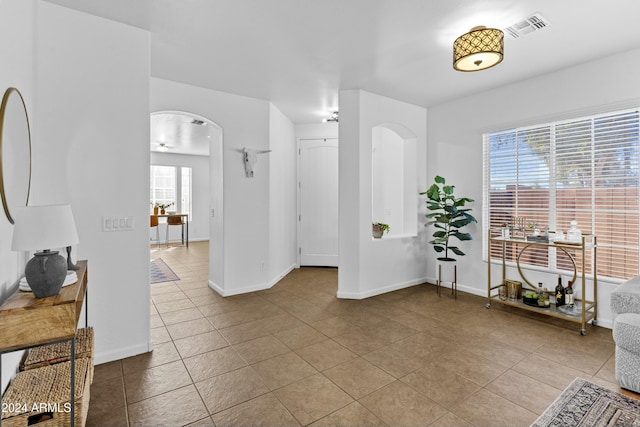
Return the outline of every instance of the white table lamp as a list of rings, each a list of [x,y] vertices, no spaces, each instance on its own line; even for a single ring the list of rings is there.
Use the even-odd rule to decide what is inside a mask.
[[[50,248],[60,248],[79,243],[72,211],[70,205],[49,205],[47,206],[29,206],[16,209],[15,216],[15,224],[11,248],[14,251],[37,251],[27,264],[25,270],[25,277],[34,294],[38,299],[58,294],[66,277],[67,271],[67,260]]]

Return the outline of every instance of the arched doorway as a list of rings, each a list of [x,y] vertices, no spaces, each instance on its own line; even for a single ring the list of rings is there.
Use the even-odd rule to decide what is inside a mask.
[[[151,113],[151,133],[150,144],[151,166],[165,166],[179,168],[180,172],[176,168],[175,201],[177,211],[190,210],[190,236],[200,240],[209,239],[209,284],[222,284],[224,276],[223,225],[223,129],[215,122],[205,117],[190,112],[166,110]]]

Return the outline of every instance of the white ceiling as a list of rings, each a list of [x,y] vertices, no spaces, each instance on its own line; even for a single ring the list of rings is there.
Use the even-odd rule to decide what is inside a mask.
[[[208,123],[186,114],[174,113],[156,113],[151,115],[150,122],[150,151],[158,151],[159,144],[164,144],[168,150],[167,152],[173,154],[184,154],[205,156],[209,156],[211,129]]]
[[[295,123],[316,123],[338,108],[338,90],[361,89],[427,107],[620,52],[640,48],[640,0],[481,0],[196,0],[48,0],[51,2],[149,30],[151,34],[151,76],[271,101]],[[505,60],[496,67],[475,73],[461,73],[452,69],[452,44],[455,38],[477,25],[504,28],[536,12],[540,12],[551,24],[549,28],[515,39],[505,34]]]

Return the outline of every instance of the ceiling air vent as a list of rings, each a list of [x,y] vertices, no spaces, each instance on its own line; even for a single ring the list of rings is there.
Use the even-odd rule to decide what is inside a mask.
[[[536,13],[506,28],[505,31],[514,38],[519,38],[530,33],[544,29],[550,25],[549,21],[544,18],[540,13]]]
[[[192,124],[197,125],[204,125],[205,123],[204,121],[197,119],[193,119],[191,122]]]

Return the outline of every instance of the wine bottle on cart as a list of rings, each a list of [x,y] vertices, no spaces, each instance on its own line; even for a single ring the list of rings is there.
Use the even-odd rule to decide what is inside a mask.
[[[562,284],[562,279],[560,275],[558,275],[558,283],[555,289],[555,295],[556,307],[559,307],[565,305],[565,290]]]
[[[574,291],[572,287],[573,284],[572,281],[568,281],[568,286],[565,292],[565,303],[568,307],[573,308],[575,299],[574,298]]]

